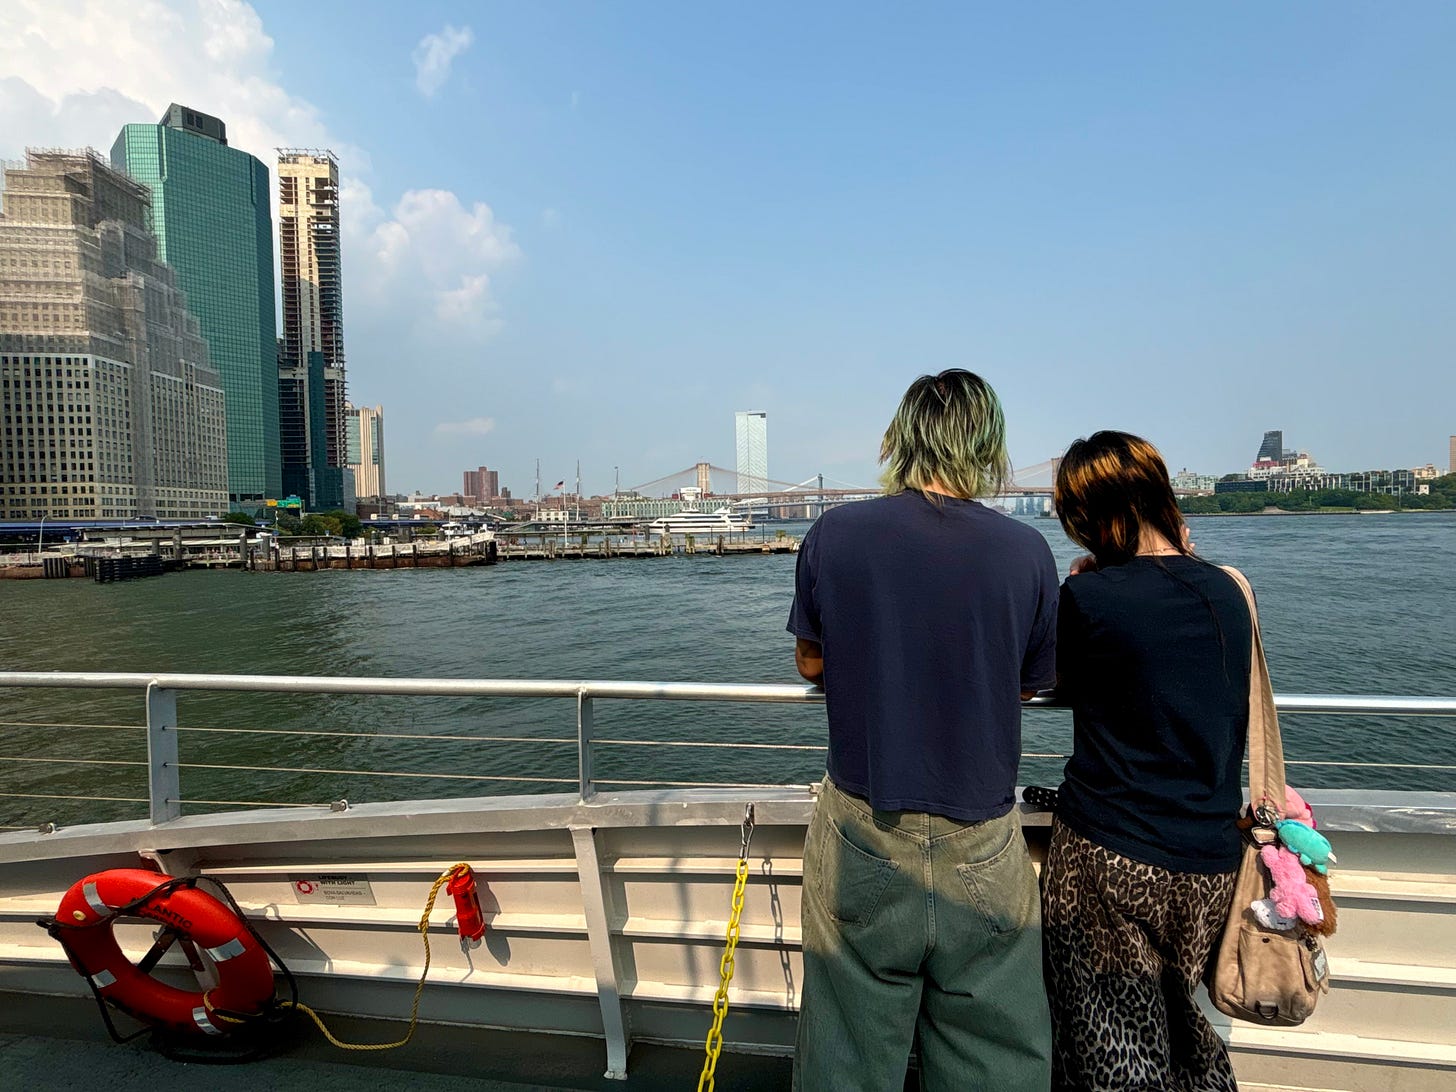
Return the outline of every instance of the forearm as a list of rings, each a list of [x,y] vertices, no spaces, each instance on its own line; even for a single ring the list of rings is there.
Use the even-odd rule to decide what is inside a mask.
[[[822,685],[824,671],[823,650],[819,643],[799,637],[796,641],[795,656],[795,664],[800,675],[808,681],[817,685]]]

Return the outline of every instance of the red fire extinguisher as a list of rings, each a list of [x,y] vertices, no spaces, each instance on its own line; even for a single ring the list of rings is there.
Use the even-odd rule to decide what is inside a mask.
[[[447,891],[455,901],[457,926],[462,941],[478,942],[483,938],[486,928],[480,904],[476,879],[470,865],[463,865],[458,867],[448,882]]]

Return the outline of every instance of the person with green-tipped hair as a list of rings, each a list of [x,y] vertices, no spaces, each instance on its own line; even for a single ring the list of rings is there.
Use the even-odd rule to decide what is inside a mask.
[[[1050,1022],[1043,980],[1038,890],[1015,808],[1022,697],[1054,684],[1058,580],[1051,550],[1037,530],[979,502],[1005,485],[1010,473],[1002,408],[989,383],[967,370],[954,369],[918,378],[906,393],[882,441],[885,496],[828,510],[805,537],[798,559],[789,630],[797,638],[796,663],[801,675],[825,688],[829,735],[827,770],[806,841],[801,915],[804,979],[794,1069],[795,1087],[806,1090],[901,1090],[912,1044],[918,1041],[921,1087],[928,1090],[995,1089],[999,1092],[1041,1092],[1050,1086]]]

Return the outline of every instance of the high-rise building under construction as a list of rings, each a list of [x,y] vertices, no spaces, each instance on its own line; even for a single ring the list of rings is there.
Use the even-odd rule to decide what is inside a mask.
[[[347,419],[341,271],[338,162],[331,151],[280,148],[277,168],[279,189],[279,245],[283,314],[279,364],[280,433],[284,490],[300,496],[313,509],[340,508],[344,503],[344,469],[347,464]]]
[[[228,467],[224,391],[195,318],[189,312],[172,269],[158,258],[149,191],[91,152],[29,151],[24,164],[6,167],[0,223],[0,519],[211,518],[228,507]]]
[[[258,158],[227,144],[226,127],[221,120],[174,103],[158,123],[124,125],[111,150],[112,164],[149,188],[159,257],[171,266],[208,343],[212,366],[220,373],[226,394],[229,498],[234,509],[253,513],[281,491],[273,233],[268,169]]]

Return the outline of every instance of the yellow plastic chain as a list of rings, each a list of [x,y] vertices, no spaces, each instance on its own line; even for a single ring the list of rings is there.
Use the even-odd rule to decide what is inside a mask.
[[[698,1084],[698,1092],[713,1092],[715,1085],[714,1073],[723,1044],[722,1025],[729,1009],[728,991],[735,970],[735,954],[740,932],[740,919],[744,903],[748,870],[748,849],[754,827],[754,805],[748,804],[743,822],[741,847],[727,928],[725,949],[720,961],[720,983],[713,1001],[713,1020],[705,1044],[705,1060]]]
[[[422,939],[425,956],[423,969],[415,990],[408,1029],[404,1037],[395,1042],[376,1044],[353,1044],[340,1040],[330,1031],[316,1011],[301,1002],[284,1001],[279,1004],[284,1008],[293,1008],[303,1012],[312,1019],[329,1043],[340,1049],[348,1051],[378,1051],[395,1049],[409,1044],[416,1029],[419,1008],[425,983],[431,965],[431,951],[428,933],[430,918],[440,889],[455,875],[471,867],[462,861],[450,867],[433,882],[418,927]],[[244,1021],[221,1014],[211,1007],[210,991],[203,997],[204,1005],[210,1015],[229,1023],[243,1023]]]

